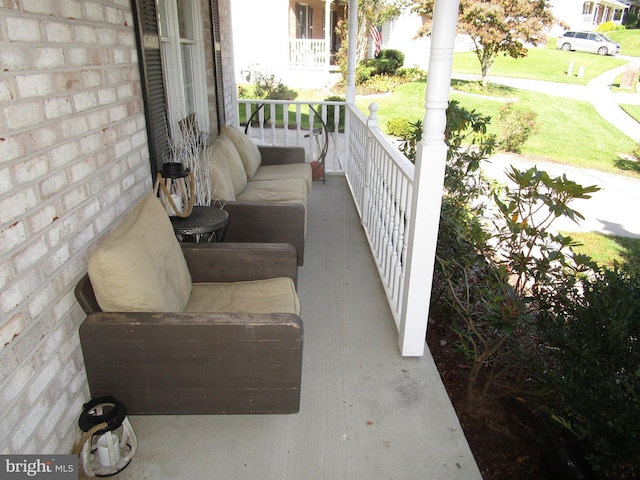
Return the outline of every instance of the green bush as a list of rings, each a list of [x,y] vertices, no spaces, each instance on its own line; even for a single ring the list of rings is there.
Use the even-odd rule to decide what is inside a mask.
[[[640,474],[640,430],[637,423],[640,418],[640,270],[625,267],[611,270],[603,269],[593,276],[584,280],[583,285],[559,304],[555,300],[541,304],[544,312],[539,327],[539,335],[545,347],[546,357],[542,377],[555,394],[547,397],[549,402],[546,407],[561,424],[574,432],[584,442],[590,463],[603,478],[614,479],[638,478]]]
[[[509,152],[519,153],[529,137],[537,131],[537,123],[536,125],[537,114],[533,111],[514,107],[514,102],[509,102],[500,109],[498,117],[501,133],[501,147],[505,150]]]
[[[408,119],[400,117],[394,117],[388,121],[386,129],[387,129],[387,134],[391,136],[396,137],[403,139],[407,139],[412,135],[413,131],[412,123]]]
[[[623,25],[627,28],[632,29],[637,28],[638,24],[638,15],[631,13],[625,13],[623,20]]]
[[[404,65],[405,55],[401,51],[394,49],[382,49],[378,55],[377,58],[390,60],[394,62],[396,67],[394,71],[403,66]]]
[[[405,67],[397,69],[396,76],[400,77],[405,82],[416,82],[423,81],[427,79],[427,72],[416,67]]]
[[[253,81],[254,85],[254,92],[255,98],[260,99],[285,100],[291,100],[297,98],[297,93],[289,88],[273,75],[257,73]]]
[[[617,29],[617,25],[612,21],[607,21],[609,22],[604,22],[598,25],[596,29],[597,32],[607,32],[614,31]]]
[[[327,116],[326,127],[329,132],[333,132],[335,129],[335,112],[337,108],[339,110],[338,127],[339,131],[342,132],[344,131],[345,117],[345,109],[338,106],[333,106],[329,105],[327,108]],[[340,96],[330,96],[324,99],[324,101],[328,101],[345,102],[345,98]]]

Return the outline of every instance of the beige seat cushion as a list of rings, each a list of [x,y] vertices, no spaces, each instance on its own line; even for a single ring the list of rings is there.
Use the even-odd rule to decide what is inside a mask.
[[[221,136],[230,139],[236,148],[242,161],[245,171],[248,180],[252,180],[261,163],[261,155],[257,147],[247,135],[237,128],[229,125],[224,125],[221,130]]]
[[[188,312],[269,313],[285,313],[300,314],[300,304],[292,279],[283,277],[270,279],[244,282],[226,283],[194,283],[191,297],[184,311]]]
[[[288,179],[253,181],[249,182],[241,194],[236,196],[236,201],[241,202],[274,203],[300,203],[306,206],[307,200],[307,189],[304,180],[293,178]]]
[[[284,179],[291,178],[297,178],[305,181],[307,188],[307,192],[311,192],[312,186],[312,167],[307,163],[294,163],[292,164],[268,165],[261,165],[253,177],[252,181]]]
[[[100,242],[98,246],[90,256],[88,266],[89,277],[99,305],[104,312],[130,312],[134,311],[157,312],[179,312],[183,311],[189,299],[191,291],[191,277],[178,241],[175,236],[167,213],[158,198],[150,191],[124,218],[120,224]]]

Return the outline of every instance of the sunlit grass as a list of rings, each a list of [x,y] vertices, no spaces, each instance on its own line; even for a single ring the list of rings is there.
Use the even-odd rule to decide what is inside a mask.
[[[639,175],[637,170],[620,168],[621,155],[629,155],[635,147],[635,142],[624,135],[600,116],[589,102],[569,99],[505,87],[503,91],[512,99],[517,99],[517,106],[536,112],[539,129],[525,144],[522,150],[522,154],[585,168],[590,168],[613,173],[623,173]],[[378,114],[380,127],[385,130],[387,122],[391,119],[397,117],[405,118],[411,121],[422,119],[424,115],[425,82],[418,82],[398,86],[390,96],[373,99],[357,99],[357,106],[367,115],[370,102],[376,102],[379,107]],[[493,118],[488,131],[499,136],[499,126],[496,121],[499,109],[504,105],[504,99],[452,92],[451,98],[458,100],[463,107]]]
[[[574,252],[588,255],[601,266],[613,267],[615,261],[621,264],[625,263],[638,264],[640,261],[640,239],[627,237],[608,235],[597,232],[561,232],[564,236],[568,236],[584,245],[578,247],[574,247]]]
[[[549,48],[530,48],[526,58],[515,59],[501,55],[497,57],[493,66],[490,71],[489,76],[502,76],[546,81],[581,85],[585,85],[592,79],[606,71],[627,63],[627,61],[619,58],[579,52],[566,52]],[[454,73],[480,74],[480,64],[474,52],[459,52],[454,54],[453,69]],[[583,67],[583,76],[578,78],[579,67]],[[567,74],[571,63],[573,63],[572,75]]]

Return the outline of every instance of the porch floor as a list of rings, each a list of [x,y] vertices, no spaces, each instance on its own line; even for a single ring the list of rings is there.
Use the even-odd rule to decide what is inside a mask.
[[[326,479],[470,480],[482,479],[429,352],[423,358],[402,358],[397,347],[397,331],[366,240],[344,177],[330,175],[325,185],[316,182],[309,198],[308,228],[304,267],[300,268],[298,285],[304,325],[304,355],[300,413],[291,415],[190,416],[130,416],[139,440],[139,450],[132,462],[117,478],[124,479],[186,479],[209,478],[230,480],[259,479],[309,480]]]

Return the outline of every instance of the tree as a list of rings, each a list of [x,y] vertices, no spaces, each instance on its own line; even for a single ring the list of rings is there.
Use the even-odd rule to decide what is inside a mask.
[[[403,8],[410,4],[406,0],[358,0],[356,43],[356,59],[358,62],[364,59],[366,55],[370,30],[374,26],[380,26],[387,21],[391,20],[399,16]],[[341,49],[346,56],[348,41],[348,21],[344,20],[337,25],[336,30],[341,38]]]
[[[546,42],[545,31],[556,21],[551,10],[551,6],[548,0],[460,0],[457,31],[469,35],[474,45],[474,49],[481,66],[482,84],[486,85],[489,72],[498,54],[508,55],[514,58],[526,57],[528,53],[527,44],[537,45]],[[431,34],[434,4],[435,0],[415,0],[414,11],[425,17],[425,22],[417,36],[422,36]]]

